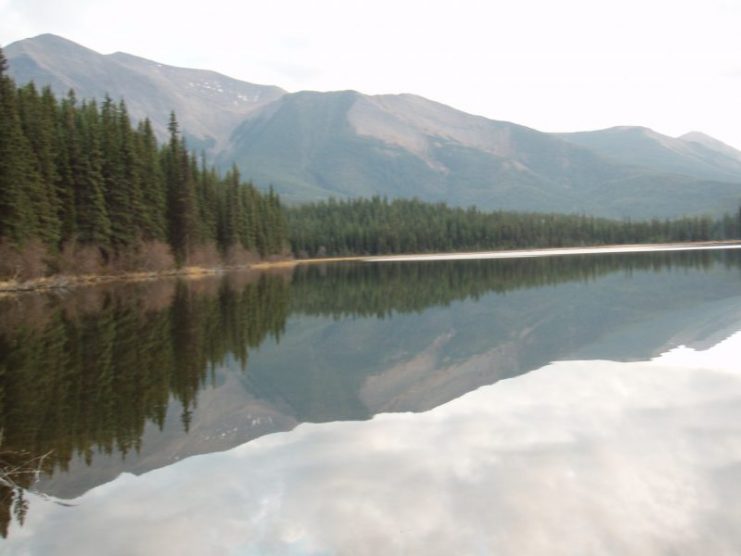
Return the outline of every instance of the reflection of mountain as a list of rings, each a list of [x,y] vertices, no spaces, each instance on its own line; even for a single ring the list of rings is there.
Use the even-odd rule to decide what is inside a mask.
[[[138,476],[124,475],[73,500],[71,508],[62,508],[36,497],[21,535],[14,532],[4,548],[13,554],[53,554],[98,555],[102,545],[110,556],[166,552],[186,556],[209,554],[338,554],[342,555],[411,554],[446,556],[453,554],[495,554],[499,556],[736,555],[741,544],[741,477],[739,437],[741,433],[741,376],[738,371],[741,332],[705,352],[669,352],[656,361],[624,362],[586,360],[554,363],[526,375],[477,390],[428,412],[387,414],[372,421],[310,424],[223,452],[193,458]]]
[[[77,458],[69,462],[68,473],[57,473],[41,482],[42,490],[64,498],[72,497],[88,490],[91,486],[111,481],[123,471],[139,473],[170,464],[197,453],[208,453],[225,450],[269,433],[293,429],[298,423],[286,407],[274,406],[270,401],[257,398],[244,387],[242,374],[233,370],[239,364],[229,358],[226,362],[227,366],[215,369],[211,378],[198,395],[197,407],[193,411],[188,433],[184,433],[181,421],[182,406],[175,401],[170,404],[164,424],[162,428],[153,423],[147,423],[142,432],[140,446],[135,457],[122,458],[120,454],[96,452],[92,466]]]
[[[197,453],[226,449],[270,432],[289,429],[299,422],[364,419],[380,411],[420,411],[435,407],[477,387],[526,372],[554,360],[577,357],[646,358],[678,341],[697,342],[741,320],[738,300],[739,254],[699,253],[574,257],[520,260],[325,266],[297,270],[291,284],[281,277],[249,278],[231,274],[223,281],[167,282],[80,290],[63,301],[46,300],[47,307],[36,306],[41,296],[22,298],[0,325],[0,381],[3,448],[42,454],[52,450],[45,470],[69,467],[69,472],[45,481],[40,488],[64,496],[73,496],[126,470],[139,473]]]
[[[292,304],[295,309],[323,298],[331,319],[312,316],[292,319],[279,349],[264,348],[251,360],[251,373],[261,373],[263,358],[270,373],[294,368],[304,356],[320,362],[311,381],[348,384],[343,408],[335,407],[334,415],[349,418],[385,411],[420,411],[429,409],[480,386],[523,373],[556,360],[574,358],[584,352],[595,358],[632,359],[647,358],[676,344],[676,340],[693,344],[721,329],[728,331],[741,321],[741,306],[727,299],[739,300],[738,271],[706,266],[710,259],[692,256],[688,258],[602,257],[519,261],[475,262],[466,270],[452,263],[446,272],[431,264],[368,269],[371,273],[385,272],[374,293],[365,295],[366,299],[378,299],[382,308],[395,296],[409,300],[431,294],[426,285],[442,284],[438,304],[419,314],[378,311],[392,317],[373,321],[354,321],[348,308],[361,301],[357,291],[370,284],[363,266],[332,270],[345,275],[344,288],[330,277],[305,290],[300,278],[294,277]],[[441,306],[463,282],[477,286],[468,290],[475,300]],[[305,402],[300,420],[317,421],[328,420],[312,407],[326,407]],[[696,272],[661,270],[663,264],[701,264]],[[572,281],[559,284],[554,279],[559,270]],[[471,278],[478,268],[478,280],[460,280],[461,275]],[[530,278],[542,286],[526,288]],[[631,330],[642,330],[643,334],[626,337]],[[406,272],[416,280],[403,280]],[[350,406],[354,414],[341,414]]]

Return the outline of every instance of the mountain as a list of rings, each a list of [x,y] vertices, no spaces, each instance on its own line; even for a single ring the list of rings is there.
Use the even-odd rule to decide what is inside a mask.
[[[284,95],[266,107],[250,114],[232,134],[230,145],[221,155],[222,162],[236,161],[245,176],[251,177],[258,183],[274,183],[279,193],[288,201],[304,201],[327,196],[351,196],[381,194],[391,197],[418,197],[426,200],[491,209],[580,212],[618,217],[664,217],[687,213],[722,212],[741,201],[741,166],[735,174],[729,156],[700,145],[686,149],[705,152],[705,173],[696,155],[676,158],[675,164],[643,164],[639,156],[631,160],[608,156],[603,150],[508,122],[495,121],[471,115],[414,95],[368,96],[352,91],[324,93],[304,92]],[[714,158],[730,160],[725,167],[711,164]],[[683,164],[695,172],[682,172]]]
[[[134,119],[150,118],[159,137],[166,138],[169,113],[174,110],[192,148],[205,149],[213,153],[223,148],[232,130],[245,116],[284,94],[279,87],[250,84],[210,71],[172,67],[120,52],[108,55],[103,55],[58,36],[47,34],[16,42],[3,48],[10,65],[10,73],[19,85],[33,80],[38,86],[49,85],[58,96],[65,96],[71,88],[79,99],[102,99],[107,94],[115,100],[124,99],[130,114]]]
[[[269,106],[248,116],[232,135],[231,146],[222,156],[224,160],[236,160],[245,174],[259,181],[273,180],[288,199],[304,200],[329,195],[361,195],[416,196],[428,200],[493,208],[566,208],[575,190],[585,187],[597,175],[601,177],[630,176],[620,166],[606,162],[586,150],[545,134],[517,125],[473,116],[413,95],[368,96],[352,91],[326,93],[302,92],[283,96]]]
[[[163,139],[170,111],[174,109],[192,149],[203,150],[223,168],[236,162],[245,177],[264,187],[272,184],[287,202],[376,194],[492,209],[581,212],[612,217],[668,217],[682,214],[721,213],[741,202],[741,152],[696,131],[680,138],[667,137],[645,128],[623,127],[591,132],[549,134],[512,123],[471,115],[412,94],[367,96],[356,91],[287,93],[278,87],[251,84],[208,71],[172,67],[122,53],[103,55],[54,35],[43,35],[5,46],[11,74],[20,84],[33,79],[38,85],[49,84],[60,95],[73,87],[80,98],[124,98],[134,119],[148,116]]]
[[[640,166],[669,173],[679,173],[694,177],[734,181],[741,175],[741,153],[717,140],[698,132],[689,133],[679,138],[666,136],[644,127],[630,127],[624,126],[595,131],[557,134],[557,136],[572,143],[586,148],[606,158],[620,163]]]

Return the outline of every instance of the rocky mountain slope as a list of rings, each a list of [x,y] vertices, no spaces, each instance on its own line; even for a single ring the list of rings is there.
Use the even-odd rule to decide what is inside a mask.
[[[644,127],[615,127],[597,131],[558,134],[558,137],[585,148],[615,162],[640,166],[669,173],[680,173],[689,176],[734,181],[741,175],[741,152],[710,137],[698,132],[692,132],[677,138],[666,136]]]
[[[159,136],[165,138],[170,111],[174,110],[193,148],[204,148],[213,152],[225,148],[230,134],[243,117],[283,95],[285,91],[277,87],[251,84],[210,71],[172,67],[120,52],[108,55],[103,55],[56,35],[47,34],[17,42],[3,48],[10,63],[10,73],[20,85],[33,80],[37,86],[50,85],[57,95],[64,96],[71,88],[79,99],[101,99],[108,95],[115,100],[124,99],[132,117],[138,119],[150,117]]]
[[[621,127],[591,132],[548,134],[515,124],[471,115],[415,95],[364,95],[356,91],[287,93],[278,87],[251,84],[208,71],[172,67],[122,53],[102,55],[58,36],[43,35],[4,47],[12,74],[20,84],[32,80],[39,85],[50,85],[60,95],[73,88],[79,98],[124,98],[134,118],[150,117],[161,137],[166,137],[166,121],[174,109],[192,148],[205,151],[219,166],[239,165],[243,175],[264,188],[271,184],[288,202],[376,194],[492,209],[577,212],[616,217],[668,217],[682,214],[721,213],[741,202],[741,152],[697,131],[675,139],[645,128]]]

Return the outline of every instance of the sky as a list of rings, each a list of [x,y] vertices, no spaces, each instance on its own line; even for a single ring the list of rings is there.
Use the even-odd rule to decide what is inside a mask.
[[[414,93],[487,118],[510,121],[544,131],[579,131],[622,125],[642,125],[674,137],[696,129],[741,149],[741,0],[385,0],[271,0],[267,1],[191,0],[0,0],[0,44],[6,45],[16,40],[51,32],[103,53],[123,51],[171,65],[211,69],[248,82],[277,85],[290,91],[354,89],[368,94]]]

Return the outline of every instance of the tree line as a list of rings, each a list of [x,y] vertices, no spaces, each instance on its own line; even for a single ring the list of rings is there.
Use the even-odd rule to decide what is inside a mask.
[[[264,193],[242,180],[235,165],[223,175],[190,152],[180,133],[174,113],[170,116],[169,141],[159,146],[148,119],[133,127],[124,102],[77,100],[72,92],[59,101],[48,87],[38,92],[33,83],[20,87],[6,74],[7,64],[0,49],[0,278],[41,276],[60,273],[91,274],[113,271],[158,271],[184,265],[243,264],[275,253],[305,257],[637,243],[716,240],[741,237],[741,212],[718,219],[703,215],[667,220],[628,221],[577,215],[497,211],[487,212],[428,203],[415,199],[333,199],[285,208],[272,190]]]
[[[191,153],[180,133],[174,113],[171,117],[169,142],[159,146],[148,119],[132,126],[124,101],[77,101],[73,92],[59,101],[47,86],[39,92],[33,83],[20,87],[6,74],[7,63],[0,49],[0,276],[35,276],[65,271],[128,270],[157,270],[183,264],[235,263],[284,251],[287,244],[287,230],[279,198],[272,190],[263,194],[249,183],[243,183],[235,166],[223,175]]]
[[[422,253],[420,252],[575,246],[587,245],[695,241],[737,238],[741,235],[741,212],[718,219],[707,216],[695,216],[666,220],[631,221],[576,215],[500,211],[484,212],[472,207],[467,209],[450,207],[443,203],[432,204],[415,199],[389,199],[376,196],[371,198],[344,200],[331,199],[288,208],[289,234],[293,253],[299,257],[336,256],[363,254]]]

